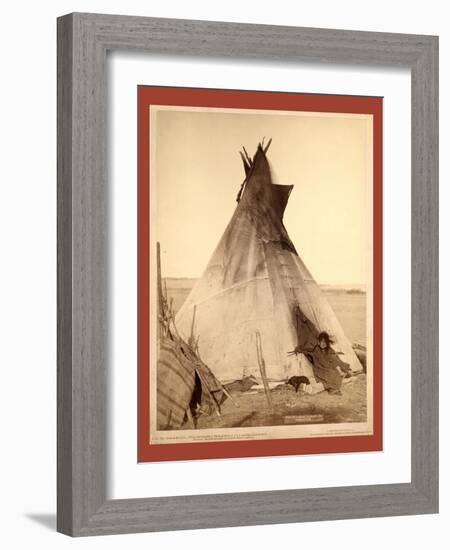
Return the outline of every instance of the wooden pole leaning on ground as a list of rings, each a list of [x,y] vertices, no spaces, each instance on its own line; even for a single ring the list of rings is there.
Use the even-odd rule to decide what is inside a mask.
[[[162,305],[163,293],[162,287],[161,266],[161,261],[160,244],[158,241],[157,244],[157,288],[159,303],[159,308],[162,309]]]
[[[274,409],[273,402],[271,396],[266,374],[265,362],[262,351],[261,335],[260,335],[259,331],[256,331],[256,344],[257,358],[262,380],[267,401],[269,410],[273,415]]]
[[[221,389],[224,393],[238,409],[241,406],[235,400],[232,396],[230,392],[228,391],[224,385],[219,382]]]
[[[158,317],[159,322],[157,324],[157,334],[159,339],[163,334],[163,329],[162,325],[164,321],[164,314],[163,297],[162,290],[161,269],[160,246],[160,242],[157,242],[157,283]]]
[[[189,405],[188,408],[186,410],[186,414],[187,418],[190,423],[192,428],[195,429],[197,428],[196,423]]]
[[[209,387],[207,382],[203,376],[199,368],[196,371],[202,385],[202,390],[203,388],[206,392],[215,410],[217,416],[221,417],[221,413],[220,408],[215,399]]]
[[[197,305],[194,305],[193,311],[193,315],[191,324],[191,328],[190,335],[188,341],[188,345],[192,348],[194,352],[198,352],[198,348],[196,339],[195,338],[195,327],[196,309]]]

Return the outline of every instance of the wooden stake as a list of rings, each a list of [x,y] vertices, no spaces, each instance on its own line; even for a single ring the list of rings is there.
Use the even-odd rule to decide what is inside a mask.
[[[196,369],[197,374],[202,384],[202,388],[205,390],[209,397],[215,409],[216,414],[220,417],[221,415],[220,408],[211,392],[207,383],[200,371],[200,369]]]
[[[234,399],[228,390],[219,382],[221,389],[224,393],[232,402],[237,408],[240,408],[240,406]]]
[[[159,340],[163,332],[163,320],[165,316],[163,301],[162,289],[161,270],[160,245],[157,241],[157,288],[158,298],[157,296],[158,302],[158,317],[160,321],[157,326],[157,334]]]
[[[162,313],[162,304],[163,292],[162,288],[161,267],[160,245],[159,241],[156,243],[157,247],[157,288],[158,292],[159,308]]]
[[[196,429],[196,423],[193,417],[192,413],[189,406],[186,411],[187,417],[193,428],[194,429]]]
[[[194,336],[195,328],[196,309],[196,305],[194,305],[193,314],[192,318],[190,336],[188,342],[191,347],[192,347],[194,351],[196,351],[195,346],[195,334]]]
[[[256,344],[257,358],[266,397],[269,409],[272,414],[274,413],[274,408],[266,375],[265,361],[263,356],[262,349],[261,337],[259,331],[256,331]]]

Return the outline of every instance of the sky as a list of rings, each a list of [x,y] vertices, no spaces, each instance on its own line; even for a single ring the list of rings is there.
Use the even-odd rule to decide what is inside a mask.
[[[236,206],[235,198],[244,177],[243,165],[238,152],[244,145],[251,156],[262,137],[273,139],[267,154],[275,183],[294,185],[284,217],[284,224],[298,252],[318,283],[366,285],[371,268],[372,210],[372,116],[368,115],[270,112],[239,110],[151,107],[151,233],[161,244],[162,275],[166,277],[200,277],[229,221]]]

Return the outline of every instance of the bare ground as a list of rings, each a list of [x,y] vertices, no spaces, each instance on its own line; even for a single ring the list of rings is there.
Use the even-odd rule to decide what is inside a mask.
[[[229,398],[222,405],[220,418],[215,413],[199,416],[196,429],[265,426],[339,423],[346,422],[365,422],[367,417],[366,400],[366,376],[362,374],[346,380],[342,388],[342,395],[333,395],[323,392],[313,395],[296,392],[292,386],[283,384],[271,390],[271,394],[274,407],[274,415],[269,410],[264,390],[251,391],[233,395],[233,399],[240,407],[236,407]]]

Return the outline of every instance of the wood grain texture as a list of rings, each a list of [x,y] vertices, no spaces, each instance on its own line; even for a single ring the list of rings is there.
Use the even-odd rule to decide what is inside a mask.
[[[72,386],[71,382],[72,368],[72,261],[71,257],[72,245],[71,221],[72,217],[71,171],[72,163],[72,103],[71,99],[72,77],[72,64],[71,60],[72,44],[72,27],[70,17],[58,20],[58,55],[57,64],[58,102],[57,179],[58,177],[57,194],[58,215],[57,224],[57,277],[58,281],[57,298],[57,361],[58,365],[57,376],[57,391],[58,395],[57,416],[58,441],[57,448],[57,529],[68,533],[72,524],[72,505],[73,497],[71,424],[72,426]]]
[[[58,19],[58,531],[74,536],[295,522],[396,515],[432,513],[438,510],[438,108],[438,37],[364,32],[87,14],[71,14]],[[223,57],[295,63],[306,62],[400,66],[411,68],[412,81],[412,483],[401,484],[122,500],[107,501],[108,458],[106,453],[108,349],[108,271],[109,199],[106,169],[106,51],[128,49],[155,54]]]
[[[435,39],[421,54],[412,67],[412,214],[411,240],[412,248],[412,315],[411,319],[412,365],[412,477],[415,487],[429,498],[438,509],[438,378],[438,312],[439,308],[438,283],[438,257],[439,251],[438,236],[438,43]]]

